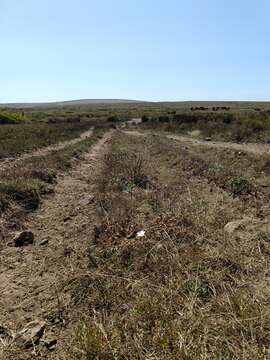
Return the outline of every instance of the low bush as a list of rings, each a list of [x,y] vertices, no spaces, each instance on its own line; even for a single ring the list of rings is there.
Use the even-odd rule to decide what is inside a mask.
[[[23,115],[16,113],[4,112],[0,112],[0,125],[11,124],[17,124],[22,123],[26,121],[26,119]]]
[[[225,186],[225,188],[229,190],[233,196],[245,195],[249,195],[255,193],[255,190],[253,185],[246,179],[242,177],[234,177],[236,178],[232,178],[226,181]]]
[[[118,189],[122,191],[128,191],[137,186],[140,187],[145,188],[150,184],[150,180],[146,174],[147,162],[146,158],[144,157],[142,153],[127,153],[124,151],[116,151],[107,155],[105,161],[105,165],[110,185],[113,186],[117,186]]]

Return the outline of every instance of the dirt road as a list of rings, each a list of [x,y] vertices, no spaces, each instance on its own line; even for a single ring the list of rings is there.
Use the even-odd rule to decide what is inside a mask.
[[[13,166],[15,166],[19,163],[32,157],[39,156],[45,156],[54,151],[57,151],[63,149],[68,146],[73,145],[93,135],[93,129],[91,129],[81,134],[80,137],[75,138],[67,141],[62,142],[42,148],[26,153],[23,154],[17,157],[6,158],[2,160],[0,160],[0,171],[3,170],[7,169]]]
[[[95,214],[92,196],[94,183],[94,177],[98,170],[100,160],[105,152],[112,134],[111,130],[84,155],[80,163],[61,179],[55,189],[55,194],[44,201],[39,211],[29,216],[25,225],[26,229],[33,230],[35,238],[35,245],[21,248],[7,247],[0,254],[0,359],[33,359],[41,350],[40,359],[57,359],[57,349],[64,346],[64,342],[59,341],[66,325],[66,319],[63,315],[69,307],[71,299],[70,293],[67,289],[67,284],[86,270],[87,264],[87,249],[91,232],[93,231]],[[46,322],[44,338],[49,336],[58,341],[55,352],[51,353],[42,345],[33,350],[18,350],[16,346],[6,346],[6,339],[1,334],[1,326],[11,332],[15,333],[29,322],[34,320]],[[40,245],[40,241],[45,241],[45,245]]]
[[[266,144],[252,143],[239,143],[225,142],[205,141],[193,138],[189,136],[179,135],[173,134],[171,135],[167,134],[163,135],[169,139],[177,140],[186,145],[193,145],[206,146],[216,148],[232,149],[238,151],[249,152],[257,155],[270,154],[270,145]],[[135,131],[124,131],[125,134],[139,136],[144,136],[148,133],[134,130]],[[159,132],[158,135],[162,135]]]

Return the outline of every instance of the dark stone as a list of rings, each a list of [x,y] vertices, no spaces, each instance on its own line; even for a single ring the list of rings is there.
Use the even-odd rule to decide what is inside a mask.
[[[34,243],[34,235],[32,231],[26,230],[28,231],[23,231],[15,236],[13,240],[15,248],[16,247],[21,247],[30,245]]]

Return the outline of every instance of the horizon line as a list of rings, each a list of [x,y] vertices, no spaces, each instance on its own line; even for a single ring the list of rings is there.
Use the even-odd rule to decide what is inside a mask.
[[[25,105],[29,104],[33,105],[48,104],[67,103],[72,102],[95,102],[95,101],[100,103],[105,102],[130,102],[145,103],[143,102],[152,103],[172,103],[177,102],[181,103],[188,102],[235,102],[233,103],[242,102],[270,102],[270,100],[249,100],[251,99],[243,100],[239,100],[225,99],[221,100],[213,99],[201,100],[197,99],[189,100],[183,100],[185,99],[179,100],[174,99],[168,100],[139,100],[135,99],[115,98],[80,98],[76,99],[62,100],[28,101],[20,101],[0,102],[0,106],[7,105],[16,105],[20,104]]]

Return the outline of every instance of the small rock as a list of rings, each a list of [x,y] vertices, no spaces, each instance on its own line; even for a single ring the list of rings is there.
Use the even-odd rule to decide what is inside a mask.
[[[33,345],[38,343],[44,332],[46,324],[45,322],[37,321],[33,321],[29,323],[19,332],[17,334],[15,337],[15,343],[20,347],[27,348],[33,346]]]
[[[205,141],[211,141],[213,139],[211,137],[207,137],[206,136]]]
[[[86,206],[94,202],[95,197],[92,195],[88,195],[80,199],[79,204],[79,205],[84,206]]]
[[[15,247],[20,247],[27,246],[33,244],[34,240],[34,235],[32,231],[26,230],[28,231],[23,231],[15,235],[13,242]]]
[[[230,222],[225,225],[224,230],[227,234],[231,235],[241,228],[243,226],[250,222],[252,222],[252,219],[250,218],[244,218],[240,220],[232,221]]]
[[[40,246],[44,246],[48,244],[49,242],[49,240],[47,239],[42,240],[39,244]]]

